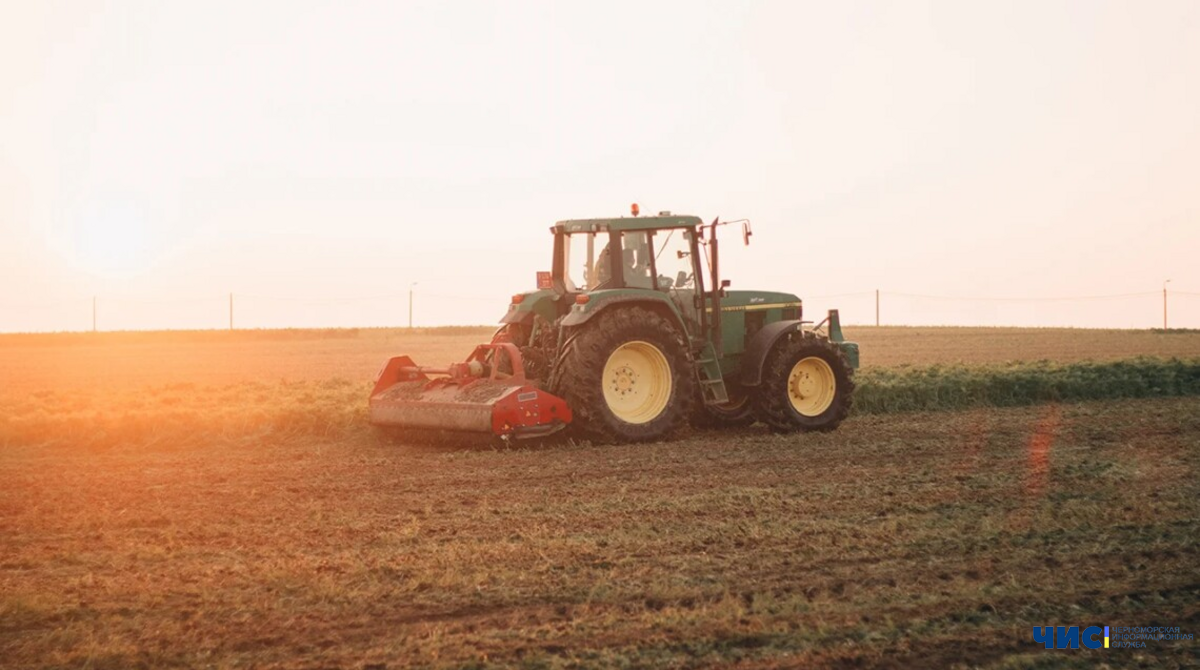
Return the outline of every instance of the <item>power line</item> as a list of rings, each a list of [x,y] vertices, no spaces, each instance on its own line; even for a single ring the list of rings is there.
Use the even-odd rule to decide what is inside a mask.
[[[222,301],[226,300],[224,296],[201,297],[195,297],[172,299],[141,299],[97,296],[106,302],[111,302],[131,304],[145,304],[149,305],[158,304],[187,304],[203,302]]]
[[[933,300],[972,302],[983,301],[1014,302],[1059,302],[1101,300],[1162,295],[1160,290],[1117,294],[1077,296],[1034,297],[952,296],[886,291],[880,291],[881,295]],[[235,292],[233,297],[313,304],[332,304],[348,302],[382,300],[407,300],[407,293],[396,293],[319,298],[299,296],[285,296]],[[178,304],[225,301],[229,298],[227,294],[213,296],[149,299],[114,296],[97,296],[101,301],[134,304]],[[0,304],[0,309],[18,310],[41,309],[74,305],[91,301],[90,297],[64,300],[46,303]],[[438,293],[420,293],[422,297],[452,300],[475,301],[495,301],[495,296],[477,295],[457,295]],[[823,300],[841,298],[871,296],[876,291],[859,291],[846,293],[802,296],[805,300]],[[1199,292],[1181,291],[1168,291],[1168,296],[1200,296]]]
[[[418,293],[417,297],[428,297],[453,300],[474,301],[485,301],[495,303],[494,297],[481,295],[471,296],[462,296],[426,293]]]
[[[46,318],[46,313],[61,310],[60,315],[84,315],[75,310],[88,303],[93,320],[106,311],[119,317],[127,317],[137,311],[136,305],[154,306],[179,305],[181,310],[156,309],[158,311],[179,314],[190,304],[213,304],[229,302],[229,326],[233,326],[234,301],[237,297],[245,300],[237,304],[238,315],[253,321],[255,314],[288,309],[282,304],[270,308],[260,301],[275,302],[298,306],[315,306],[307,313],[320,312],[320,306],[331,306],[329,313],[333,314],[332,306],[346,306],[356,303],[388,301],[398,308],[411,298],[406,291],[381,294],[356,294],[348,292],[342,297],[285,296],[248,293],[228,293],[209,297],[145,298],[101,295],[39,303],[20,303],[0,304],[0,311],[12,315],[5,319],[15,322]],[[804,296],[806,301],[826,301],[874,296],[877,324],[880,312],[879,296],[963,303],[1061,303],[1116,300],[1120,299],[1160,297],[1165,292],[1157,290],[1101,295],[1058,296],[957,296],[871,290],[811,296]],[[467,295],[432,292],[414,294],[418,302],[425,301],[427,307],[438,301],[450,304],[453,310],[453,303],[485,303],[502,307],[505,300],[492,288],[487,291]],[[1180,299],[1184,302],[1200,297],[1200,292],[1172,290],[1166,292],[1166,298]],[[478,306],[460,305],[460,309],[478,310]],[[1180,304],[1185,316],[1193,308]],[[203,313],[207,319],[208,307],[198,307]],[[896,321],[903,324],[903,315]]]
[[[391,294],[367,296],[355,296],[336,298],[319,298],[315,299],[306,297],[278,296],[268,296],[255,294],[233,293],[234,297],[249,298],[254,299],[293,302],[303,304],[338,304],[348,302],[355,302],[379,300],[396,300],[405,298],[407,294]]]
[[[869,296],[874,295],[875,291],[865,291],[863,292],[845,293],[828,295],[806,296],[800,296],[805,300],[814,300],[864,296]]]
[[[82,304],[91,302],[92,298],[81,298],[48,303],[29,303],[17,305],[13,304],[4,305],[0,305],[0,309],[15,310],[28,310],[45,309]]]
[[[958,296],[941,296],[883,291],[884,295],[936,300],[976,302],[985,301],[1010,302],[1052,302],[1102,300],[1133,297],[1158,296],[1159,291],[1104,295],[1061,297],[980,297]]]

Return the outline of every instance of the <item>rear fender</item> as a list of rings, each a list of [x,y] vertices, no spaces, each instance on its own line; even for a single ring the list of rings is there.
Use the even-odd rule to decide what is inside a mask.
[[[790,333],[802,330],[802,320],[782,320],[767,324],[756,333],[747,345],[741,359],[738,381],[741,386],[751,387],[758,386],[761,382],[762,370],[767,357],[778,341]]]
[[[803,321],[798,320],[784,320],[768,324],[759,330],[748,344],[743,355],[739,372],[739,383],[743,386],[751,387],[761,384],[762,369],[767,357],[778,341],[790,333],[801,330]],[[857,344],[845,340],[841,330],[839,314],[837,310],[829,310],[828,317],[829,338],[842,352],[852,369],[859,368],[859,349]]]
[[[521,294],[520,302],[512,302],[504,315],[500,320],[500,324],[531,324],[535,315],[539,315],[552,323],[556,320],[561,303],[563,297],[551,290],[540,290]]]
[[[687,342],[691,336],[678,312],[666,296],[647,296],[645,291],[640,291],[636,294],[620,290],[614,290],[612,294],[605,295],[606,291],[590,293],[588,303],[574,305],[561,323],[563,327],[559,333],[558,354],[551,375],[551,389],[556,387],[558,378],[561,373],[560,364],[561,358],[568,346],[581,330],[578,326],[585,324],[598,314],[613,308],[627,308],[633,306],[645,307],[667,318],[677,328]],[[689,360],[694,359],[690,349],[687,353]]]
[[[562,322],[562,326],[569,327],[582,325],[598,314],[613,308],[627,308],[633,306],[641,306],[660,314],[673,323],[686,338],[690,335],[677,309],[667,296],[656,292],[640,291],[635,293],[618,290],[611,293],[604,291],[587,294],[589,298],[588,302],[574,305]]]

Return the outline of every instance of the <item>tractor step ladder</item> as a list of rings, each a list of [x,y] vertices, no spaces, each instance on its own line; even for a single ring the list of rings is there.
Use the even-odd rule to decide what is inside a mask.
[[[723,404],[729,402],[729,397],[725,382],[718,363],[714,347],[711,342],[707,342],[701,352],[700,357],[696,360],[703,400],[707,404]]]

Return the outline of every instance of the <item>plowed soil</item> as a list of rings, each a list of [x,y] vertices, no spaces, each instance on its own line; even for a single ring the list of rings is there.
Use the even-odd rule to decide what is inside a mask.
[[[835,433],[779,436],[756,427],[730,432],[692,432],[673,442],[611,447],[577,444],[503,451],[421,447],[379,440],[361,423],[366,381],[337,382],[321,356],[296,353],[297,342],[242,342],[241,367],[212,357],[209,382],[156,385],[171,356],[152,357],[143,369],[129,352],[81,354],[68,345],[1,346],[0,441],[0,666],[22,668],[531,666],[946,667],[1191,667],[1200,662],[1196,641],[1151,642],[1143,649],[1046,649],[1032,640],[1032,626],[1177,626],[1185,633],[1200,634],[1200,398],[1179,398],[944,412],[853,416]],[[61,356],[130,362],[79,386],[55,387],[64,377],[32,374],[29,359]],[[249,361],[260,359],[260,375],[273,383],[279,370],[326,370],[294,386],[251,384]],[[182,352],[179,367],[197,370],[201,354]],[[1193,347],[1197,336],[1172,334],[1172,346]],[[90,347],[179,347],[166,344],[112,343]]]

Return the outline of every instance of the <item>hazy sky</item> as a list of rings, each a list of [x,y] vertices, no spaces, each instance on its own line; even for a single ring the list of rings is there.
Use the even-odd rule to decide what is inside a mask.
[[[754,245],[725,247],[726,274],[737,288],[785,289],[806,297],[810,311],[839,305],[850,322],[874,321],[874,289],[882,289],[884,323],[1161,326],[1161,282],[1171,280],[1172,326],[1200,327],[1200,2],[777,2],[128,2],[7,2],[0,13],[0,331],[91,328],[91,296],[98,295],[101,329],[221,327],[227,323],[227,294],[234,291],[239,326],[404,325],[409,284],[416,282],[416,324],[492,323],[504,312],[509,294],[534,287],[535,271],[549,268],[550,224],[559,219],[624,214],[628,206],[754,221]],[[1079,301],[936,300],[895,295],[1050,298],[1145,294]]]

